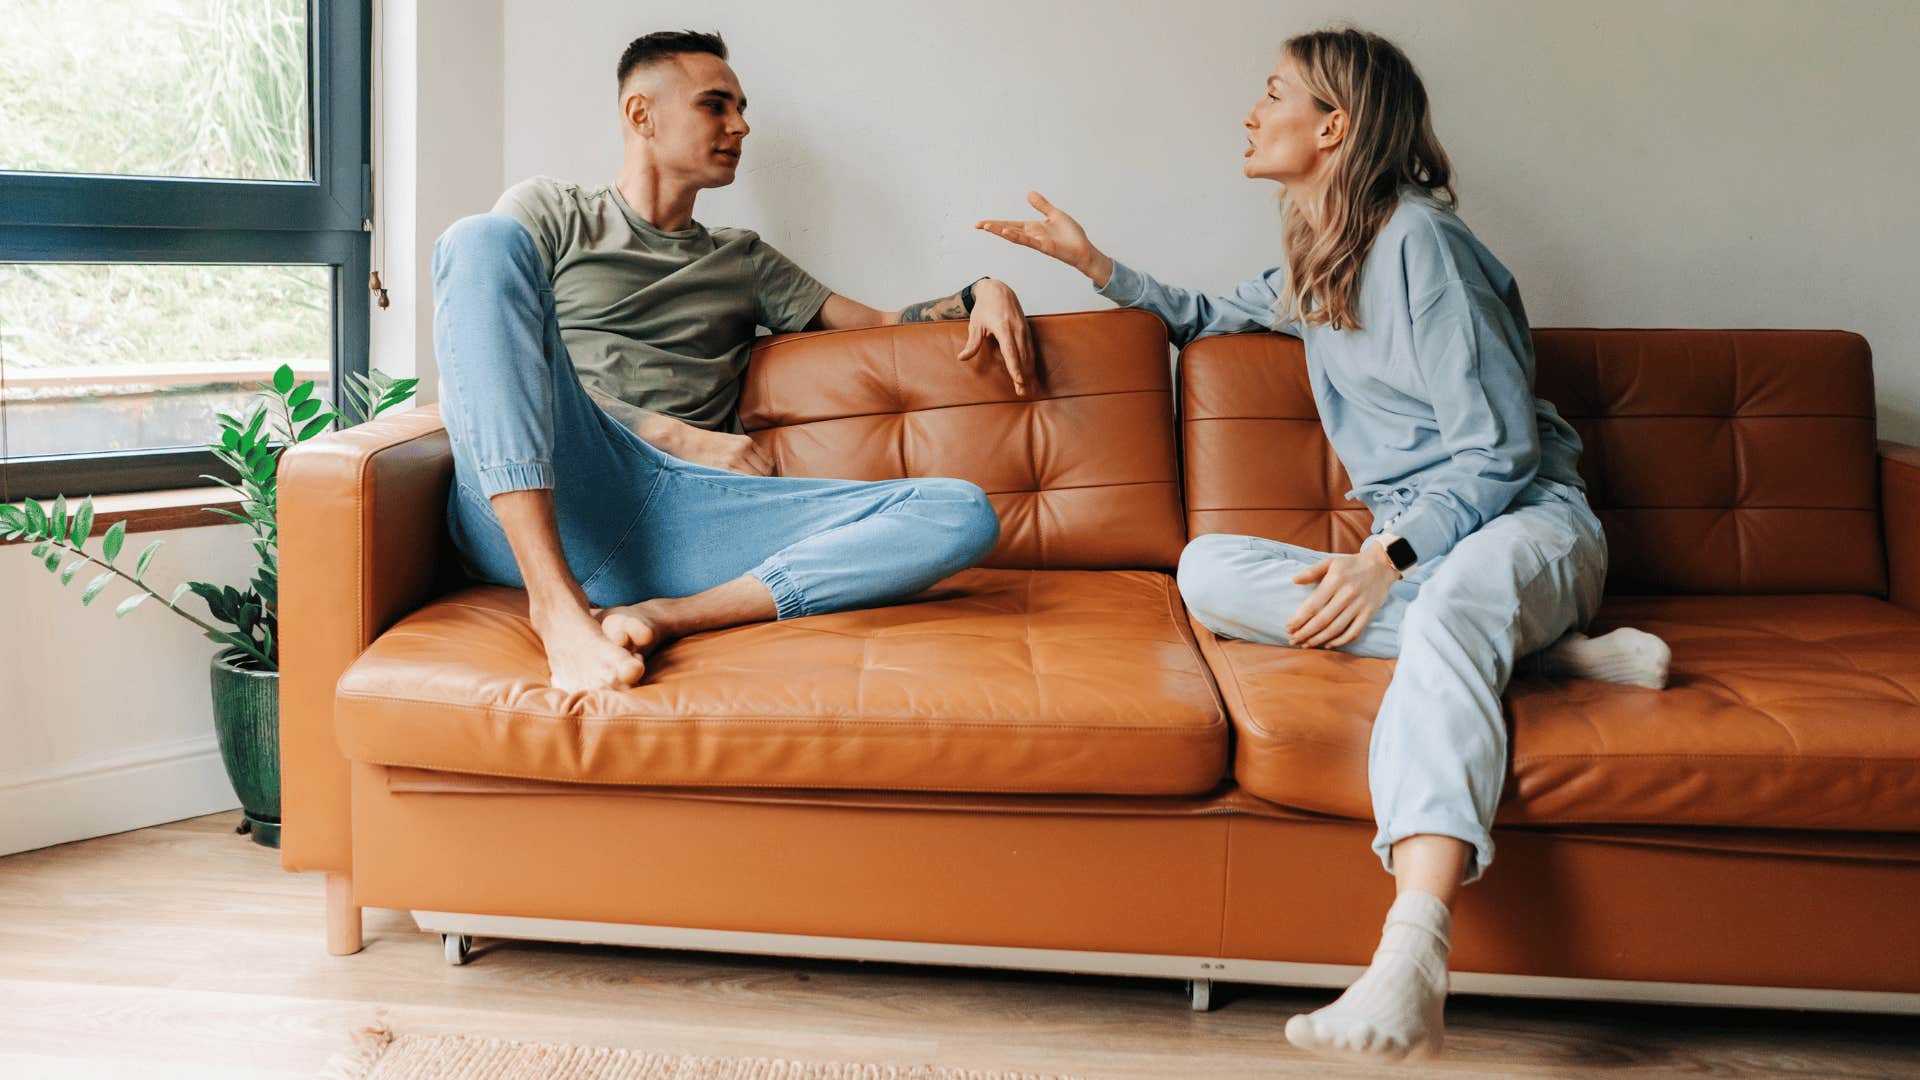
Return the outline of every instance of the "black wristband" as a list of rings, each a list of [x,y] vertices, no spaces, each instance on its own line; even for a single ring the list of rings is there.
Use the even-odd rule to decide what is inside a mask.
[[[983,276],[965,286],[958,294],[966,313],[971,314],[975,304],[974,286],[987,278]]]

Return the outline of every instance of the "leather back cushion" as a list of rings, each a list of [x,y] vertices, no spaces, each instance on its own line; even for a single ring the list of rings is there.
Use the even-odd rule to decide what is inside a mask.
[[[1609,590],[1618,593],[1885,593],[1885,565],[1878,523],[1872,371],[1868,344],[1856,334],[1833,331],[1749,331],[1536,329],[1537,388],[1578,430],[1585,447],[1579,466],[1610,542]],[[1189,532],[1249,533],[1328,550],[1353,551],[1371,528],[1371,515],[1343,495],[1352,485],[1320,430],[1299,340],[1276,334],[1246,334],[1205,339],[1184,349],[1179,364]]]
[[[1002,521],[1002,539],[983,566],[1014,569],[1172,569],[1186,538],[1176,472],[1171,380],[1165,328],[1157,317],[1138,310],[1038,316],[1031,320],[1039,371],[1025,398],[1016,395],[996,351],[964,363],[956,358],[967,336],[960,321],[772,337],[756,345],[739,406],[744,429],[773,456],[781,475],[870,480],[945,476],[973,481],[988,493]]]

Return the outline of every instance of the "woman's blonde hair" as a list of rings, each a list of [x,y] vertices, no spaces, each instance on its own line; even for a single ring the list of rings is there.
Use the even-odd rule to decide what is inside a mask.
[[[1427,91],[1410,61],[1398,47],[1378,35],[1351,28],[1322,30],[1287,39],[1282,50],[1294,60],[1306,89],[1323,112],[1345,109],[1348,121],[1345,136],[1334,152],[1318,229],[1310,226],[1290,195],[1283,202],[1283,233],[1288,275],[1282,317],[1342,329],[1360,329],[1356,303],[1362,263],[1376,236],[1396,208],[1403,187],[1414,187],[1445,208],[1455,207],[1449,161],[1432,128]]]

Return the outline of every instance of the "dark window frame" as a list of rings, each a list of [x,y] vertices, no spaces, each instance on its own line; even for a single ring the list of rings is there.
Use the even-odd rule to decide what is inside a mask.
[[[350,373],[368,373],[368,264],[370,80],[370,0],[308,0],[308,77],[312,179],[303,181],[252,181],[0,171],[0,262],[103,262],[327,265],[332,268],[332,386],[337,396]],[[228,472],[208,450],[187,448],[106,452],[0,460],[0,484],[7,500],[201,486],[201,475]]]

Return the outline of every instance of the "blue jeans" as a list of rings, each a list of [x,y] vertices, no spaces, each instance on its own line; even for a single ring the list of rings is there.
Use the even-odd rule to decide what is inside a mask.
[[[454,454],[455,482],[448,501],[451,535],[470,574],[486,582],[523,588],[518,565],[489,500],[504,491],[552,489],[559,537],[569,568],[593,605],[602,607],[691,595],[747,574],[765,583],[781,619],[889,603],[912,595],[984,558],[998,540],[999,520],[981,489],[952,478],[875,482],[750,476],[699,466],[657,450],[599,408],[581,384],[561,337],[551,287],[530,236],[513,217],[489,214],[463,218],[437,239],[433,255],[435,340],[443,415]]]
[[[1439,558],[1420,562],[1396,583],[1364,632],[1341,649],[1359,656],[1399,659],[1371,731],[1369,781],[1378,829],[1372,846],[1391,872],[1391,844],[1414,834],[1440,834],[1464,840],[1475,849],[1465,880],[1477,879],[1494,857],[1490,831],[1504,779],[1508,738],[1501,700],[1517,659],[1551,644],[1568,631],[1585,627],[1597,611],[1604,588],[1608,554],[1603,528],[1578,488],[1539,479],[1507,509]],[[1255,537],[1215,534],[1196,538],[1184,549],[1178,573],[1181,593],[1199,621],[1221,636],[1290,647],[1284,624],[1315,588],[1290,579],[1330,554]]]

